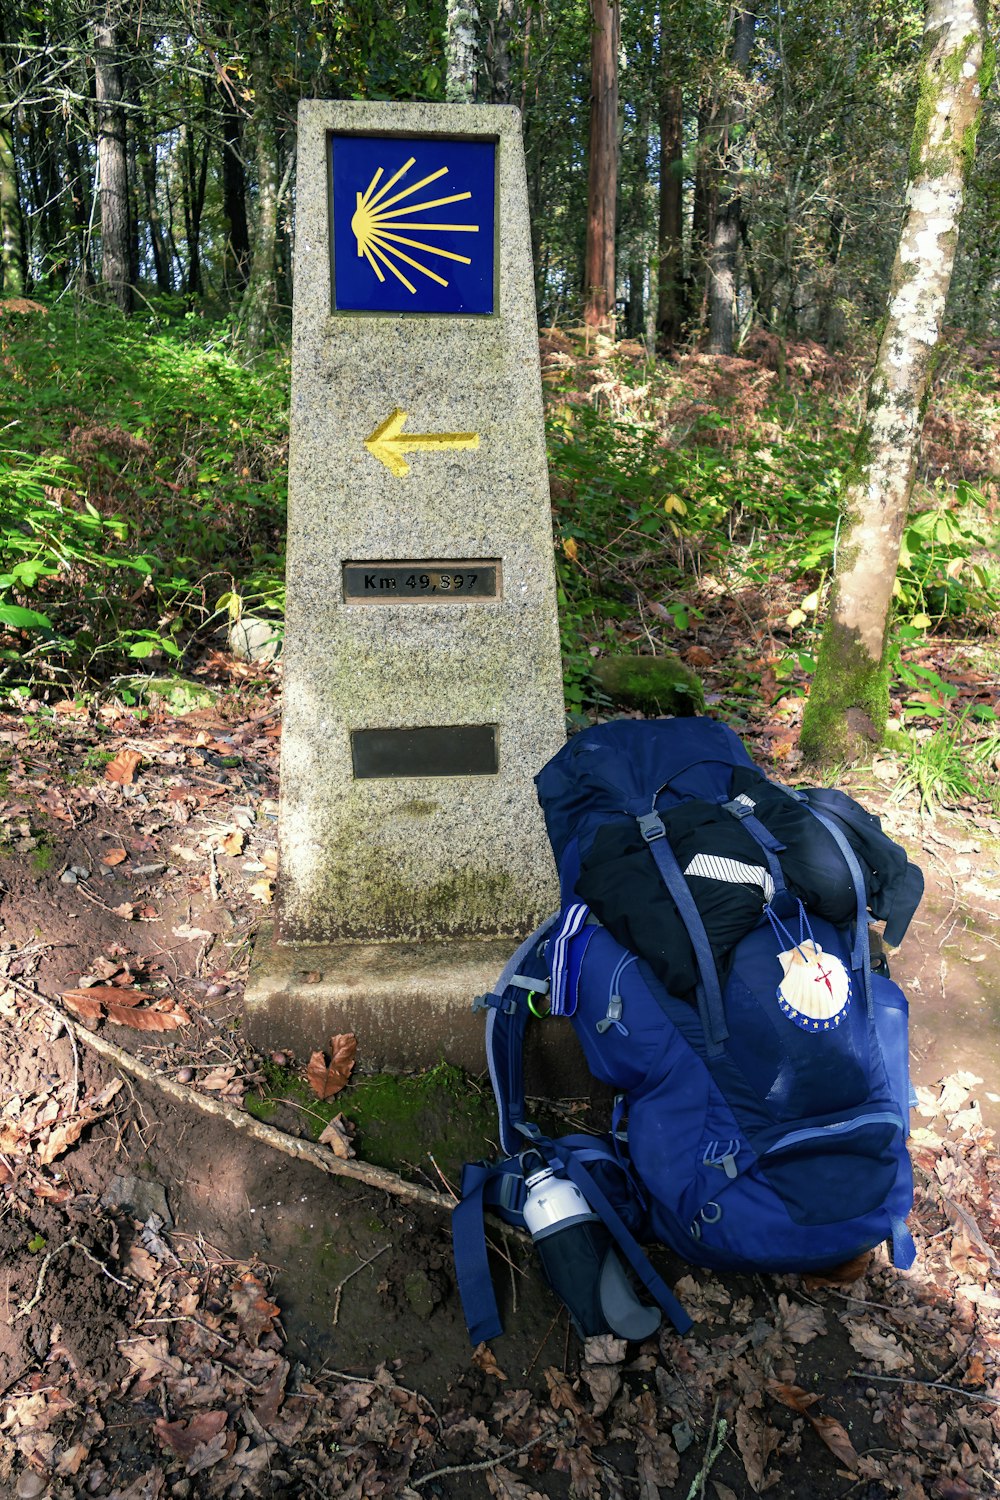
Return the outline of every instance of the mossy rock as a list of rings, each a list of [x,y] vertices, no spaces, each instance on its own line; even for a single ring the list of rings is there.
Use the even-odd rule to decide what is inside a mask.
[[[121,680],[120,686],[136,696],[141,703],[150,703],[157,699],[172,713],[179,716],[204,708],[210,708],[216,706],[221,692],[202,683],[194,682],[179,676],[163,676],[156,677],[133,676]]]
[[[703,687],[698,675],[676,656],[669,653],[658,657],[611,655],[594,661],[590,669],[603,691],[615,704],[662,716],[690,716],[704,710],[705,704]]]

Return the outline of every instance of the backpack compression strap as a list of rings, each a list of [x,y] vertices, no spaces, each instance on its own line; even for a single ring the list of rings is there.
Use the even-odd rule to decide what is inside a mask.
[[[710,1057],[720,1055],[729,1033],[726,1023],[720,983],[713,953],[702,919],[689,886],[666,836],[666,830],[659,814],[654,810],[636,817],[639,829],[653,856],[659,872],[684,923],[694,950],[700,975],[696,991],[699,1012]]]

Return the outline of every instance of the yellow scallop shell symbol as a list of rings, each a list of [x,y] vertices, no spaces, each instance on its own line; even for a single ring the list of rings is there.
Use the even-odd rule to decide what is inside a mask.
[[[406,200],[447,174],[448,168],[442,167],[390,197],[386,196],[416,163],[413,156],[380,187],[384,168],[378,168],[364,193],[357,191],[357,207],[351,221],[351,229],[356,239],[359,257],[365,257],[381,283],[385,281],[382,267],[386,268],[414,295],[416,287],[400,267],[400,262],[445,287],[449,284],[445,278],[406,252],[402,247],[467,265],[471,264],[471,258],[409,236],[413,232],[477,233],[480,226],[474,224],[416,221],[413,217],[443,206],[472,198],[471,192],[467,191],[413,203]]]

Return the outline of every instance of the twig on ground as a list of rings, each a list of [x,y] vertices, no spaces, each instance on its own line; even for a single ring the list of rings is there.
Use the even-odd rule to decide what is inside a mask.
[[[852,1370],[848,1372],[850,1378],[868,1381],[878,1381],[906,1385],[913,1385],[932,1390],[939,1390],[958,1394],[969,1400],[973,1400],[1000,1407],[1000,1397],[998,1397],[938,1381],[930,1381],[912,1377],[900,1377]]]
[[[47,1004],[59,1015],[78,1040],[123,1071],[131,1074],[175,1100],[227,1121],[237,1130],[287,1155],[304,1161],[330,1175],[347,1177],[373,1188],[441,1210],[451,1212],[452,1201],[443,1194],[407,1181],[391,1171],[357,1160],[342,1160],[313,1143],[289,1136],[231,1105],[167,1078],[128,1052],[75,1022],[44,996],[15,980],[6,980],[37,1003]]]
[[[492,1469],[512,1458],[528,1451],[539,1444],[561,1424],[551,1423],[541,1429],[537,1436],[516,1448],[506,1450],[493,1458],[481,1461],[439,1468],[408,1482],[411,1489],[417,1489],[441,1477],[464,1473],[481,1472]]]
[[[718,1419],[719,1399],[717,1396],[714,1406],[705,1454],[701,1467],[692,1480],[685,1500],[704,1500],[706,1486],[709,1475],[725,1444],[729,1425],[725,1418]]]
[[[28,1315],[40,1301],[43,1295],[45,1279],[50,1262],[63,1251],[73,1247],[80,1249],[86,1258],[92,1262],[105,1276],[127,1290],[133,1289],[129,1283],[114,1275],[101,1260],[90,1252],[75,1235],[46,1253],[39,1268],[34,1295],[26,1302],[22,1302],[11,1318],[12,1323]]]
[[[347,1283],[362,1270],[371,1265],[374,1261],[392,1247],[387,1243],[367,1259],[363,1261],[342,1279],[334,1289],[334,1301],[332,1317],[332,1326],[337,1326],[338,1323],[343,1291]]]

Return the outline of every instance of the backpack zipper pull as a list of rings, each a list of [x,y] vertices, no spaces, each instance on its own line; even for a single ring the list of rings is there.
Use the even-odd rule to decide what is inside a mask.
[[[611,1026],[615,1026],[619,1033],[624,1036],[629,1036],[628,1030],[621,1021],[621,1017],[623,1010],[622,996],[614,993],[609,999],[606,1016],[596,1023],[596,1029],[599,1034],[603,1035]]]
[[[729,1140],[723,1147],[721,1142],[712,1142],[707,1151],[704,1158],[704,1164],[723,1169],[727,1178],[732,1181],[738,1177],[738,1169],[736,1163],[736,1156],[739,1150],[739,1140]]]

